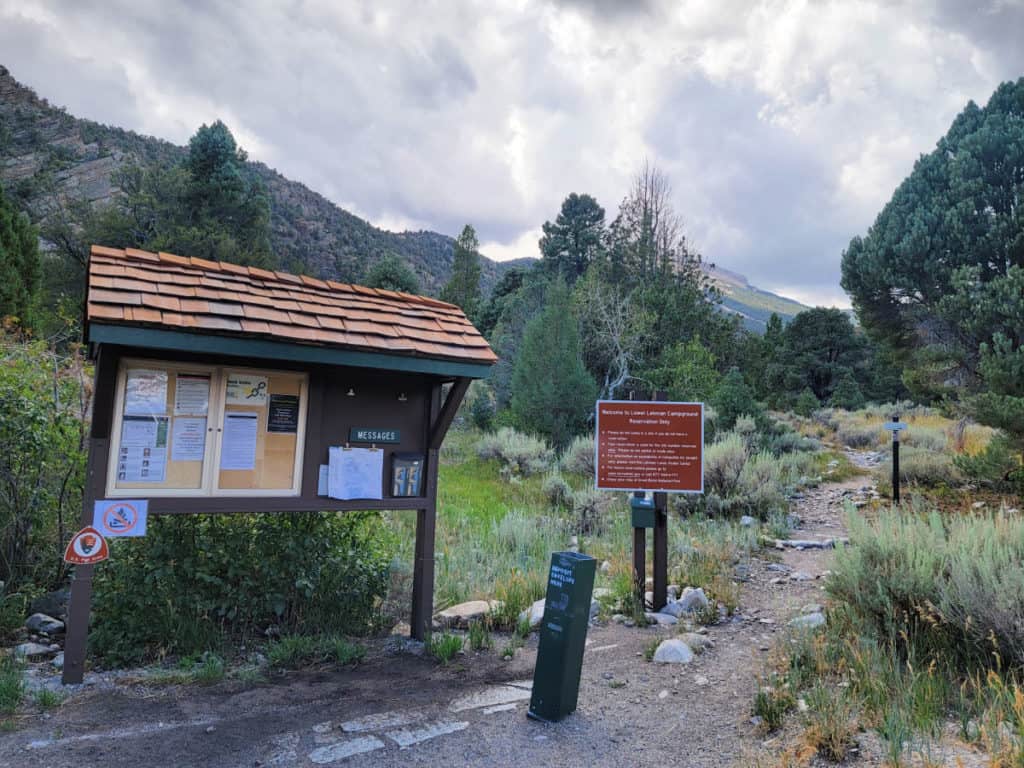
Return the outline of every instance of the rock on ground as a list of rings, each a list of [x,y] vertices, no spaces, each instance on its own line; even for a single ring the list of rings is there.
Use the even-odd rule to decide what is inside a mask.
[[[50,635],[54,635],[64,632],[65,626],[63,622],[42,613],[35,613],[28,618],[25,623],[25,627],[31,632],[35,632]]]
[[[664,641],[659,645],[654,654],[653,661],[658,663],[673,664],[687,664],[693,661],[694,657],[693,651],[687,643],[680,639],[676,638],[672,638]]]
[[[475,600],[449,607],[438,614],[438,622],[442,628],[452,628],[467,629],[470,622],[482,619],[487,614],[500,608],[502,604],[498,601]]]
[[[709,637],[692,632],[688,632],[681,635],[680,639],[688,645],[694,653],[699,655],[706,650],[714,647],[714,641]]]
[[[820,611],[796,617],[789,622],[789,626],[799,629],[814,629],[826,625],[826,617]]]
[[[25,642],[14,647],[14,655],[31,661],[49,658],[55,655],[60,649],[56,646],[52,647],[32,642]]]
[[[662,612],[658,613],[650,612],[646,612],[645,616],[649,623],[665,626],[671,626],[677,624],[678,618],[675,616]]]

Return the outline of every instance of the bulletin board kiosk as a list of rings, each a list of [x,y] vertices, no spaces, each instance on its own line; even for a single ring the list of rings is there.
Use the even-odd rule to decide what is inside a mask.
[[[126,524],[115,502],[143,501],[149,515],[172,514],[271,513],[334,510],[409,510],[417,513],[411,631],[420,640],[429,630],[433,604],[435,518],[439,448],[472,379],[486,377],[497,357],[458,307],[430,298],[170,254],[92,246],[89,265],[84,335],[97,368],[82,526],[92,525],[99,508],[111,509],[113,524]],[[94,565],[76,566],[69,611],[63,682],[78,683],[83,675]]]

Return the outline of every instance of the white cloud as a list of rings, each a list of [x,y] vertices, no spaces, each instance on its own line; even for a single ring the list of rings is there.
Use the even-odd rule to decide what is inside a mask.
[[[133,0],[0,0],[0,62],[39,93],[79,115],[184,143],[200,123],[223,118],[250,154],[380,225],[395,229],[428,228],[454,235],[471,222],[493,258],[534,256],[541,223],[554,217],[568,192],[590,192],[613,215],[632,174],[647,156],[672,176],[677,207],[707,259],[799,296],[837,296],[839,253],[852,236],[863,232],[921,152],[928,152],[969,98],[983,103],[999,81],[1024,73],[1024,3],[1014,0],[978,4],[949,0],[846,0],[674,1],[621,4],[604,0],[420,3],[354,2],[248,3],[243,11],[227,5]]]

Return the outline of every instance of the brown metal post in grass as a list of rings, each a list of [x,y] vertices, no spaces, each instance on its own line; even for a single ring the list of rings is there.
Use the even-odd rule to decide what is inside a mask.
[[[655,523],[653,533],[653,611],[660,611],[667,603],[667,585],[668,581],[667,566],[668,537],[667,526],[667,493],[654,493]],[[664,391],[657,391],[653,400],[664,402],[668,400],[668,393]]]
[[[646,610],[647,606],[645,597],[646,587],[646,527],[633,527],[633,562],[634,584],[639,604]],[[641,492],[634,492],[634,498],[644,498],[645,494]]]

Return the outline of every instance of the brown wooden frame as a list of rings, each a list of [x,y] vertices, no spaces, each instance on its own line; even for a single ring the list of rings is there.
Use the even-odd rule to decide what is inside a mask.
[[[410,628],[412,637],[422,640],[429,634],[433,610],[437,478],[440,446],[470,385],[471,378],[459,376],[299,363],[276,359],[250,359],[219,355],[176,352],[103,344],[96,348],[95,390],[85,490],[81,520],[83,527],[92,523],[94,501],[106,498],[107,466],[119,363],[122,358],[145,358],[173,363],[194,363],[303,372],[310,374],[300,496],[165,496],[149,498],[149,515],[174,514],[284,513],[305,511],[416,510],[417,516]],[[386,403],[394,403],[389,425],[401,429],[401,444],[387,447],[424,454],[426,462],[423,496],[416,497],[385,498],[379,501],[338,501],[316,495],[319,465],[326,462],[328,445],[344,444],[349,430],[341,428],[350,414],[346,414],[348,389],[355,389],[360,421],[379,417]],[[94,566],[76,566],[72,584],[62,681],[67,685],[83,681]],[[358,395],[363,387],[378,393],[376,397]],[[397,392],[407,396],[400,407]]]

